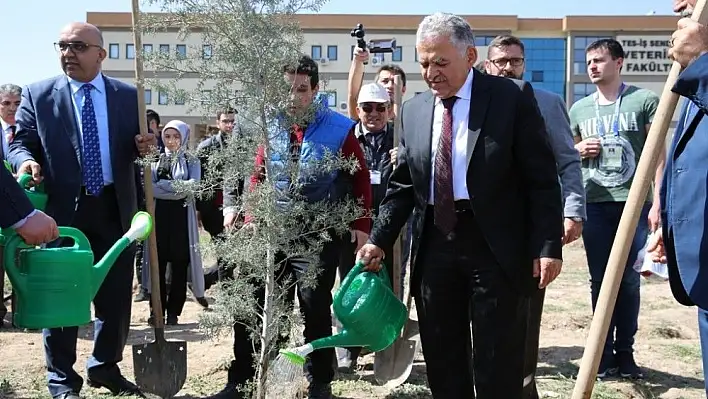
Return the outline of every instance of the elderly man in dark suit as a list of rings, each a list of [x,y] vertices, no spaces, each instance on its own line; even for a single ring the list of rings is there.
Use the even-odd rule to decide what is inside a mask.
[[[157,144],[154,135],[139,136],[139,119],[136,88],[101,74],[101,64],[106,56],[101,32],[94,26],[84,23],[71,23],[63,29],[56,45],[65,74],[29,85],[23,90],[21,104],[17,114],[17,133],[10,147],[9,160],[19,172],[31,173],[36,183],[43,180],[49,196],[46,212],[55,218],[59,225],[70,225],[83,231],[89,240],[96,259],[100,259],[110,247],[129,227],[132,216],[137,211],[134,161],[138,155],[146,153]],[[118,367],[129,332],[133,273],[132,251],[125,251],[113,265],[94,300],[96,318],[94,324],[94,350],[87,363],[88,384],[95,387],[105,387],[115,395],[122,394],[142,395],[137,387],[123,377]],[[77,327],[43,330],[48,374],[49,391],[53,398],[78,399],[83,380],[73,368],[76,358]]]
[[[422,346],[427,365],[429,386],[435,399],[464,398],[496,399],[522,397],[525,342],[529,295],[554,280],[562,267],[563,206],[555,159],[530,84],[483,74],[473,69],[477,56],[472,28],[464,18],[449,14],[437,13],[425,18],[418,28],[416,45],[423,77],[431,90],[418,95],[402,105],[402,134],[397,167],[393,172],[369,241],[357,254],[368,270],[377,270],[386,254],[380,249],[392,246],[409,216],[413,211],[412,277],[411,289],[416,301]],[[474,368],[470,332],[470,321],[474,343]]]

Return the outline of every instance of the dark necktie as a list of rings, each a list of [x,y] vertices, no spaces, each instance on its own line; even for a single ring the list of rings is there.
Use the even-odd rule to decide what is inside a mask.
[[[453,121],[452,112],[452,108],[458,97],[454,96],[443,100],[442,101],[444,108],[441,132],[436,153],[434,172],[434,223],[443,234],[448,235],[454,230],[457,219],[454,206],[453,179],[452,164]]]
[[[91,96],[91,92],[94,86],[89,83],[82,86],[84,93],[84,102],[81,115],[82,123],[83,153],[83,181],[88,193],[92,195],[99,195],[104,185],[102,170],[101,155],[98,128],[95,112]]]

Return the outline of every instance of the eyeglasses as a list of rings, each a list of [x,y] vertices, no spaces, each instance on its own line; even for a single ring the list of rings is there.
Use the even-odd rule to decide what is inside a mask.
[[[5,107],[6,107],[13,104],[18,107],[20,106],[20,101],[13,101],[15,102],[9,101],[2,101],[0,104],[1,105]]]
[[[222,123],[227,124],[229,123],[232,124],[235,122],[235,119],[223,119],[219,121]]]
[[[371,113],[374,109],[378,112],[382,113],[387,111],[387,105],[383,103],[380,103],[375,106],[375,108],[373,104],[366,103],[368,104],[364,104],[360,105],[360,108],[366,113]]]
[[[55,49],[60,52],[64,52],[69,50],[75,53],[81,53],[85,52],[90,48],[94,47],[95,48],[102,48],[101,46],[89,44],[82,42],[58,42],[54,43]]]
[[[523,59],[525,58],[498,58],[500,59],[491,60],[489,61],[499,68],[504,68],[507,64],[511,64],[512,67],[518,67],[523,65],[525,60]]]

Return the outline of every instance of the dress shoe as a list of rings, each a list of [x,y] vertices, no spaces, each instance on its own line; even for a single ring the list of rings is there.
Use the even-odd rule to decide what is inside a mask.
[[[80,395],[74,392],[70,391],[59,395],[52,399],[81,399]]]
[[[146,398],[146,397],[135,384],[124,378],[121,374],[101,375],[99,371],[94,373],[89,373],[87,383],[90,387],[97,388],[106,388],[115,396],[136,396],[142,398]]]
[[[134,299],[134,302],[138,303],[139,302],[149,301],[150,299],[150,294],[145,290],[143,290],[141,289]]]

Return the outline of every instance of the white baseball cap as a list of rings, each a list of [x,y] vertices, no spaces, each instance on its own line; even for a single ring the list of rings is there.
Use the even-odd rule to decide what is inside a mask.
[[[390,101],[390,97],[388,93],[385,88],[381,85],[377,83],[370,83],[363,86],[360,91],[357,100],[359,104],[366,103],[384,103]]]

